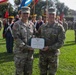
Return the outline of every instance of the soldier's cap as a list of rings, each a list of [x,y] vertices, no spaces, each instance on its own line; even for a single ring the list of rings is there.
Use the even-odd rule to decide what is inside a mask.
[[[55,14],[56,16],[56,11],[55,7],[49,7],[48,12],[50,14]]]
[[[30,7],[28,7],[22,6],[21,11],[22,13],[26,13],[30,14]]]
[[[37,17],[39,18],[39,19],[43,17],[41,15]]]
[[[7,18],[9,18],[13,19],[14,17],[15,16],[10,16]]]

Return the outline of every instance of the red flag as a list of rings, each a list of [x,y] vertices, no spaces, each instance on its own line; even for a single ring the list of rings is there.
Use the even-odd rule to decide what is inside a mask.
[[[9,0],[0,0],[0,3],[8,1]]]
[[[5,15],[4,17],[7,18],[9,17],[9,13],[8,10],[6,10]]]
[[[32,7],[33,9],[38,2],[38,0],[33,0],[34,3]]]
[[[38,0],[35,0],[35,4],[39,3],[38,2]]]
[[[0,6],[2,4],[6,4],[8,0],[0,0]]]
[[[64,13],[61,13],[60,16],[60,21],[62,21],[64,16]]]

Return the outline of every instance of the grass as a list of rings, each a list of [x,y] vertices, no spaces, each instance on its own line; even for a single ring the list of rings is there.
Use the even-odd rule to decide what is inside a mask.
[[[60,49],[61,53],[59,57],[59,65],[57,73],[57,75],[76,75],[76,45],[74,41],[74,31],[72,30],[68,30],[66,34],[66,37],[64,46]],[[0,39],[0,75],[14,75],[15,70],[13,56],[15,55],[11,54],[6,53],[6,48],[5,39],[2,38],[2,31],[0,31],[0,36],[1,34]],[[38,62],[39,58],[38,60],[38,50],[35,50],[34,57],[33,71],[33,75],[39,75],[39,71]]]

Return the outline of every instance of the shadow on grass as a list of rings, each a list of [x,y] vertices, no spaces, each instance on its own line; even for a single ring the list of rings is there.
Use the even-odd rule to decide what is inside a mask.
[[[75,41],[66,41],[66,43],[75,43]]]
[[[0,64],[6,62],[13,61],[13,54],[4,52],[2,53],[0,53]]]
[[[65,46],[75,45],[76,44],[75,41],[67,41],[64,43],[67,43],[63,45]]]
[[[5,42],[1,42],[0,45],[5,45],[6,43]]]
[[[0,38],[0,41],[5,41],[5,39],[1,38],[3,39]]]
[[[34,53],[34,58],[39,58],[39,53]]]

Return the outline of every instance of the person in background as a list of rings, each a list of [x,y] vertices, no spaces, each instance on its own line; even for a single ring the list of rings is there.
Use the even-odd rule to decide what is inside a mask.
[[[2,28],[2,21],[0,17],[0,31]]]
[[[56,21],[62,25],[64,23],[60,20],[60,16],[56,16]]]
[[[37,32],[39,28],[43,23],[42,16],[39,16],[38,19],[36,26],[36,27]]]
[[[5,17],[3,20],[3,34],[2,32],[3,39],[7,38],[5,36],[5,30],[6,26],[8,23],[7,24],[7,19]]]
[[[15,22],[19,20],[19,15],[17,14],[14,19],[14,23]]]
[[[48,17],[45,15],[43,15],[42,18],[44,23],[47,24],[48,22]]]
[[[46,24],[41,25],[38,31],[39,36],[40,38],[44,38],[45,40],[45,44],[44,48],[39,51],[39,63],[40,75],[56,75],[58,65],[58,61],[59,49],[63,46],[65,37],[65,31],[62,25],[55,20],[56,16],[56,11],[54,7],[50,7],[48,10],[48,23]]]
[[[75,40],[75,44],[76,42],[76,20],[74,23],[73,30],[74,28]]]
[[[21,10],[18,11],[19,19],[21,19]]]
[[[65,30],[65,34],[68,29],[68,24],[65,19],[64,17],[63,20],[63,26]]]
[[[34,34],[34,27],[33,23],[28,20],[30,15],[30,7],[25,7],[24,5],[21,9],[21,19],[20,19],[14,23],[13,27],[13,31],[14,43],[15,43],[14,48],[14,52],[13,50],[14,54],[14,59],[16,71],[15,75],[32,75],[33,60],[33,56],[34,50],[28,43],[31,37],[32,38]]]
[[[6,45],[7,53],[12,53],[13,51],[13,42],[14,42],[12,33],[12,29],[14,22],[13,23],[14,19],[14,16],[9,16],[8,18],[8,22],[6,23],[4,27],[4,31],[3,31],[6,41]]]
[[[34,14],[30,17],[32,17],[31,21],[34,23],[34,27],[36,28],[37,20],[36,21],[37,14]]]

